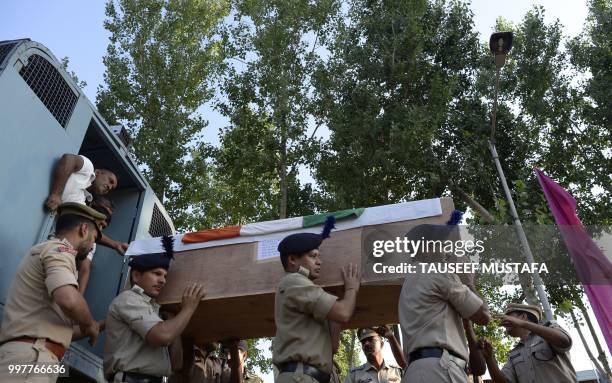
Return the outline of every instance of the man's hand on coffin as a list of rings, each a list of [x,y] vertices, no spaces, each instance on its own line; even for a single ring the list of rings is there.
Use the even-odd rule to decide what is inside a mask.
[[[205,295],[205,291],[202,285],[197,283],[193,283],[186,287],[183,294],[182,301],[182,310],[187,310],[193,312],[197,309],[197,307],[201,300]]]
[[[344,282],[344,288],[345,292],[352,289],[358,291],[360,286],[360,282],[361,278],[359,265],[350,263],[342,269],[342,275]]]
[[[341,271],[344,282],[344,296],[335,302],[327,315],[326,319],[342,323],[346,323],[349,321],[353,314],[355,306],[357,293],[360,286],[360,273],[359,266],[354,264],[347,264]]]
[[[199,303],[205,294],[203,285],[195,283],[191,283],[185,288],[182,299],[181,310],[173,317],[158,323],[149,330],[144,339],[149,345],[157,347],[168,347],[182,334],[196,310]]]

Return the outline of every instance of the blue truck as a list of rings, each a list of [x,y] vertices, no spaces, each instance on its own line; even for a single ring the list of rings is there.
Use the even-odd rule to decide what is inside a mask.
[[[116,207],[111,224],[104,232],[112,238],[124,242],[150,237],[174,234],[174,226],[163,206],[139,170],[130,149],[130,137],[122,126],[109,126],[61,64],[45,46],[29,39],[0,41],[0,122],[2,149],[0,153],[0,192],[2,197],[0,213],[0,314],[1,318],[9,289],[21,259],[33,245],[46,239],[51,232],[53,219],[45,210],[43,204],[49,193],[54,166],[64,153],[76,153],[88,157],[96,168],[107,168],[117,174],[119,186],[109,195]],[[113,250],[99,246],[92,267],[91,275],[85,296],[95,319],[105,319],[108,306],[125,284],[128,263]],[[69,367],[69,377],[60,378],[59,382],[104,382],[101,359],[104,337],[103,332],[95,347],[90,347],[85,340],[73,343],[64,358],[64,364]]]

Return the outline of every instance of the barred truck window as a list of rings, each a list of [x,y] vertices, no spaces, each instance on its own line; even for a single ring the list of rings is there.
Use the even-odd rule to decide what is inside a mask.
[[[76,103],[78,97],[70,87],[56,68],[44,58],[39,55],[32,55],[29,59],[27,65],[23,67],[20,71],[21,76],[55,118],[61,126],[65,128],[74,110]]]
[[[166,235],[173,235],[171,227],[164,217],[157,205],[154,205],[150,226],[148,231],[150,235],[154,237],[158,237]]]

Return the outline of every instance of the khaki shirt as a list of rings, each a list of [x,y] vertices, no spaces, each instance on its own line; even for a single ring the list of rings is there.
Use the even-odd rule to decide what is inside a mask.
[[[540,336],[531,333],[525,343],[520,343],[508,354],[508,361],[503,367],[502,372],[506,378],[511,383],[525,383],[548,382],[562,383],[577,382],[576,373],[570,361],[569,354],[571,344],[566,348],[559,348],[548,343]],[[571,338],[568,333],[555,322],[547,322],[545,326],[562,330],[567,335],[571,343]]]
[[[249,370],[245,370],[245,372],[243,374],[243,383],[263,383],[263,379],[257,375],[248,371]]]
[[[275,322],[277,330],[273,344],[273,363],[278,366],[287,362],[302,362],[313,366],[326,373],[331,374],[332,368],[332,346],[328,323],[326,318],[333,305],[337,301],[337,297],[326,292],[307,277],[298,273],[288,273],[280,281],[275,294]]]
[[[130,289],[122,291],[111,303],[106,320],[106,338],[103,356],[104,371],[106,376],[111,376],[119,371],[140,373],[155,376],[168,376],[171,372],[171,366],[168,348],[149,345],[144,339],[151,328],[163,320],[159,316],[159,306],[150,296],[146,295],[141,287],[135,285]]]
[[[402,376],[402,369],[394,365],[388,365],[385,361],[378,371],[371,363],[367,362],[366,363],[349,371],[344,383],[400,383]]]
[[[194,350],[194,364],[186,371],[180,371],[172,375],[170,379],[170,383],[174,382],[205,383],[227,383],[230,381],[231,371],[230,366],[228,361],[221,358],[215,357],[196,347]],[[243,374],[243,382],[248,383],[263,383],[263,380],[256,375],[245,370]]]
[[[417,265],[415,274],[407,274],[401,291],[398,308],[399,318],[403,334],[405,355],[423,347],[439,347],[455,353],[468,361],[468,348],[461,318],[468,318],[477,312],[483,302],[478,296],[462,283],[457,275],[444,273],[420,273],[421,266]]]
[[[190,369],[187,373],[188,377],[187,381],[190,383],[228,383],[230,379],[230,369],[228,361],[224,359],[212,356],[198,348],[194,348],[194,362]]]
[[[68,348],[71,342],[73,329],[73,323],[53,300],[52,295],[54,290],[65,285],[72,285],[78,288],[75,256],[77,252],[67,240],[53,238],[31,248],[29,252],[22,260],[11,287],[6,301],[0,334],[0,343],[22,336],[37,338],[47,338]]]

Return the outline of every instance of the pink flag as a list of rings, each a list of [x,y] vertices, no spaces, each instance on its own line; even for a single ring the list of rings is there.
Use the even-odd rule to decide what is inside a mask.
[[[612,353],[612,264],[585,230],[576,212],[576,201],[568,192],[538,169],[534,168],[539,182],[542,188],[549,206],[572,258],[573,263],[578,276],[582,282],[584,288],[609,349]]]

